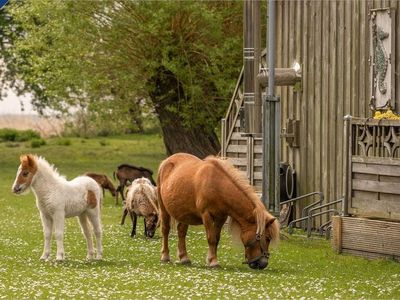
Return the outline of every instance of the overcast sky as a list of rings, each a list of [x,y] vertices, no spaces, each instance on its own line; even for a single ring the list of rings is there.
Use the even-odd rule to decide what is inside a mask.
[[[37,114],[35,113],[37,112],[33,111],[32,106],[30,102],[30,98],[28,96],[20,97],[16,96],[12,91],[8,91],[7,93],[7,97],[2,101],[0,101],[0,114]],[[21,100],[23,103],[24,107],[24,111],[21,111]]]

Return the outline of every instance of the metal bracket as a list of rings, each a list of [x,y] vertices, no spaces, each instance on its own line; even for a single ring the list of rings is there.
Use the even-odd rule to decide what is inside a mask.
[[[285,138],[288,145],[293,148],[297,148],[301,146],[299,141],[300,135],[300,122],[299,120],[287,119],[286,122],[286,128],[282,129],[281,137]]]
[[[262,100],[268,102],[278,102],[280,101],[280,97],[278,96],[272,96],[264,94],[262,96]]]

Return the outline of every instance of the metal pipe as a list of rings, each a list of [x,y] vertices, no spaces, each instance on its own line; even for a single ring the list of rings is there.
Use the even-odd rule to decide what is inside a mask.
[[[275,154],[274,163],[275,175],[274,185],[275,196],[274,194],[275,203],[274,210],[276,215],[279,215],[280,211],[280,155],[280,146],[281,120],[280,115],[281,117],[281,106],[280,101],[277,101],[273,104],[275,104],[275,117],[274,140],[273,145],[274,149],[274,156]]]
[[[345,153],[344,154],[344,162],[343,191],[344,195],[343,208],[343,214],[344,216],[348,216],[348,209],[350,193],[349,190],[350,190],[349,183],[350,177],[351,175],[349,171],[350,170],[351,148],[351,122],[352,118],[349,114],[344,117],[344,142],[345,140],[344,149]]]
[[[329,209],[312,215],[310,216],[309,214],[309,220],[307,224],[307,237],[310,237],[311,235],[311,218],[314,217],[325,214],[332,212],[335,214],[333,215],[339,214],[338,210],[334,209]]]
[[[324,197],[322,192],[313,192],[308,194],[307,194],[294,198],[291,199],[280,203],[281,206],[285,204],[292,203],[290,202],[295,202],[302,199],[315,195],[320,195],[320,199],[323,199]],[[314,202],[316,203],[320,202],[318,201],[319,202]]]
[[[260,10],[260,0],[253,0],[253,4],[252,6],[253,10],[254,28],[253,34],[254,44],[254,62],[253,71],[254,93],[254,120],[250,120],[254,122],[253,127],[253,133],[260,134],[262,129],[261,114],[262,107],[261,92],[261,87],[257,77],[260,73],[261,67],[261,30],[260,25],[261,21]]]
[[[268,95],[270,96],[274,96],[275,84],[275,21],[275,0],[269,0],[268,3],[268,46],[268,68],[269,72],[268,83]]]
[[[293,232],[293,228],[294,224],[305,220],[307,221],[307,227],[308,229],[311,219],[312,218],[316,216],[322,215],[326,213],[330,213],[330,212],[334,211],[338,213],[340,213],[335,209],[328,209],[330,210],[323,211],[312,215],[311,218],[308,216],[291,221],[288,226],[288,232],[291,233]]]
[[[315,192],[315,194],[319,194],[319,201],[317,201],[308,205],[303,208],[302,212],[301,217],[305,217],[307,213],[309,208],[316,206],[319,202],[319,205],[322,205],[324,198],[324,194],[321,192]],[[306,230],[306,224],[303,222],[301,227],[305,230]]]
[[[243,85],[244,91],[244,98],[245,116],[248,116],[245,120],[245,130],[248,134],[250,130],[250,122],[254,122],[251,118],[253,114],[247,110],[254,109],[253,104],[254,106],[254,46],[253,13],[253,0],[244,0],[243,13],[244,18],[243,27],[243,55],[244,77]]]
[[[226,157],[226,141],[227,143],[226,136],[226,120],[227,119],[223,118],[221,120],[221,147],[220,156],[222,157]]]
[[[322,224],[319,228],[319,234],[322,236],[324,228],[328,226],[332,223],[332,220],[330,220]]]
[[[265,101],[263,101],[263,176],[262,195],[264,204],[276,215],[279,215],[280,202],[279,183],[280,178],[279,173],[280,134],[279,127],[280,129],[280,121],[278,114],[280,114],[279,99],[275,97],[274,93],[275,87],[275,0],[269,0],[268,5],[268,37],[267,41],[268,55],[268,66],[269,72],[267,94]]]
[[[340,203],[343,203],[343,198],[340,198],[340,199],[330,202],[327,203],[317,207],[313,208],[309,210],[308,215],[309,217],[312,216],[312,212],[319,209],[331,206],[332,205]]]

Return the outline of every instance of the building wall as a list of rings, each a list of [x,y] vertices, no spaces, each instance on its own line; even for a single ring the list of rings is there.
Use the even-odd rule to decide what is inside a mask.
[[[326,201],[339,199],[343,194],[343,116],[348,114],[359,117],[369,117],[373,114],[369,110],[370,91],[369,66],[369,10],[375,8],[394,7],[396,28],[400,28],[400,1],[282,1],[277,3],[277,67],[290,67],[295,60],[301,64],[303,77],[302,91],[297,92],[291,87],[277,87],[277,94],[281,96],[282,114],[282,128],[285,128],[285,120],[289,118],[300,120],[300,148],[290,148],[282,139],[282,161],[290,162],[297,171],[298,195],[319,190],[324,192]],[[395,79],[397,112],[400,106],[400,34],[397,33],[396,48],[396,74]]]

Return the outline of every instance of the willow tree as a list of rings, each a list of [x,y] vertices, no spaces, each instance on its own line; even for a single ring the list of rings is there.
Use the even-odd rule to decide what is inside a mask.
[[[134,118],[142,117],[143,102],[156,113],[160,122],[167,153],[188,152],[201,157],[218,152],[219,144],[215,130],[228,102],[241,66],[241,3],[236,1],[228,2],[184,1],[81,1],[29,0],[13,2],[2,12],[3,31],[0,35],[2,56],[8,70],[5,74],[6,82],[13,80],[19,93],[33,92],[34,103],[38,109],[48,107],[64,112],[71,106],[80,105],[100,114],[107,112],[115,115],[118,109],[132,114]],[[112,117],[109,121],[117,121],[118,117]]]

